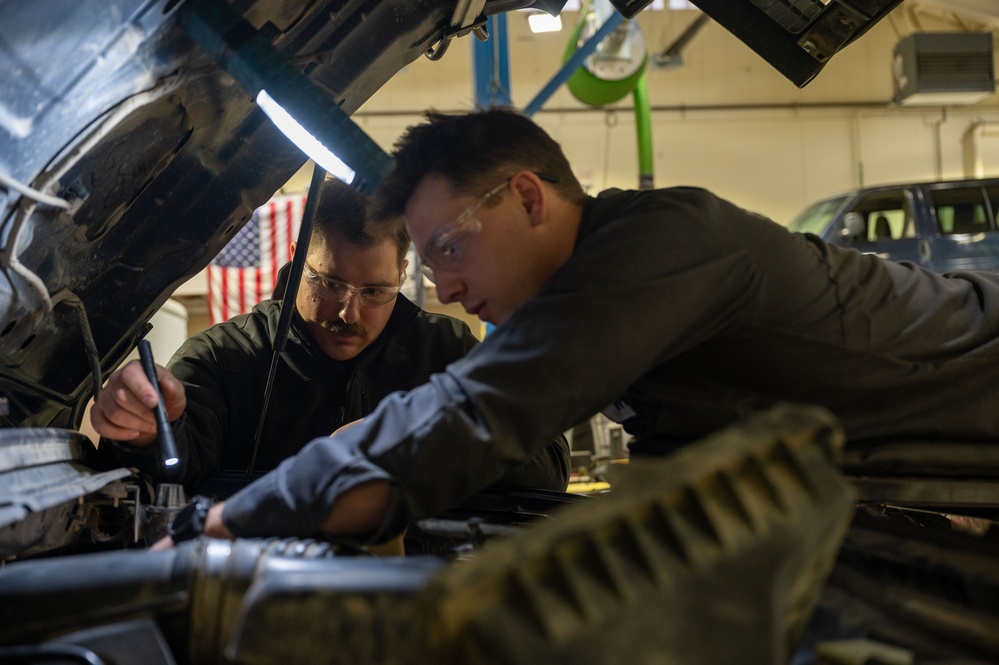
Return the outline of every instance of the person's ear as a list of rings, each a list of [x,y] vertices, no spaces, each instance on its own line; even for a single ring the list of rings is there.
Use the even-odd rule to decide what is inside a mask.
[[[297,241],[292,241],[290,244],[290,250],[289,259],[293,257],[295,253],[297,245]]]
[[[408,259],[404,259],[401,266],[401,275],[407,275],[407,271],[409,264],[409,263]]]
[[[530,218],[531,224],[535,226],[540,224],[544,221],[547,202],[547,191],[542,182],[533,172],[524,170],[514,175],[511,180],[515,191],[520,199],[521,204]]]

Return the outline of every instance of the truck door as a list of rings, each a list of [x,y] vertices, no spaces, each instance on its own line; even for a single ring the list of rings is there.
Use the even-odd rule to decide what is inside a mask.
[[[854,217],[846,227],[854,231],[853,235],[845,234],[842,244],[853,247],[863,252],[875,254],[883,258],[899,261],[905,260],[926,266],[920,247],[920,235],[914,217],[915,202],[908,188],[901,187],[896,189],[884,189],[859,195],[845,212]]]
[[[930,265],[935,271],[944,272],[956,270],[979,269],[999,270],[999,234],[997,230],[997,214],[999,210],[999,184],[934,184],[926,189],[935,228],[933,235],[930,239],[932,250]]]

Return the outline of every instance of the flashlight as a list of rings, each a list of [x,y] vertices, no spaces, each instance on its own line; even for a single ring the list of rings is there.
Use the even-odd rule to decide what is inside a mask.
[[[168,467],[173,467],[179,462],[179,458],[171,426],[167,418],[160,386],[157,375],[150,344],[147,340],[141,339],[138,344],[140,360],[147,377],[152,385],[158,400],[154,410],[157,428],[157,435],[164,465]]]

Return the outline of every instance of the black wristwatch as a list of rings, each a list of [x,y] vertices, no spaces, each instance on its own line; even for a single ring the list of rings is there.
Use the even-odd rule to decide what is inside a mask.
[[[168,528],[167,532],[175,543],[196,538],[202,534],[212,501],[207,497],[199,495],[192,498],[191,502],[178,512]]]

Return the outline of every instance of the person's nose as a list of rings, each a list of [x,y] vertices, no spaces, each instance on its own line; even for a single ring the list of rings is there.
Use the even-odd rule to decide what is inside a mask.
[[[438,300],[444,304],[459,301],[466,289],[463,281],[453,274],[445,273],[435,273],[435,282]]]
[[[348,292],[345,298],[340,304],[339,316],[346,324],[354,324],[360,317],[360,309],[359,296],[352,292]]]

